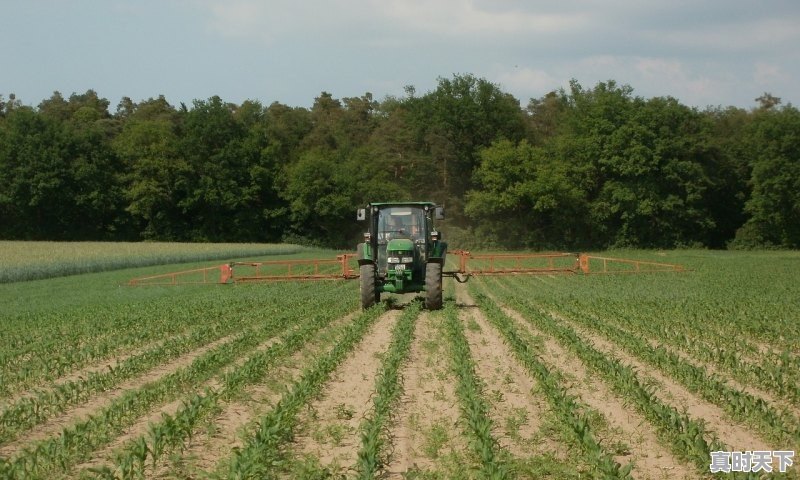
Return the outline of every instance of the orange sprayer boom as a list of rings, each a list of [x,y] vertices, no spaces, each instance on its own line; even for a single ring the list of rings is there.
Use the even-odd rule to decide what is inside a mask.
[[[460,281],[465,281],[471,276],[519,274],[608,274],[662,272],[682,272],[686,270],[682,265],[593,255],[582,253],[524,253],[476,254],[463,250],[456,250],[449,253],[458,257],[458,270],[444,271],[442,275],[454,277]],[[205,268],[174,272],[131,279],[128,284],[132,286],[154,285],[205,284],[224,284],[254,282],[354,279],[359,277],[354,254],[340,254],[334,259],[292,259],[255,262],[236,262]]]

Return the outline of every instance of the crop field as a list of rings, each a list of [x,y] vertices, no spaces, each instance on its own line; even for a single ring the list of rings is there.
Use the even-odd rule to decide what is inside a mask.
[[[286,283],[123,287],[130,277],[183,269],[182,265],[142,267],[0,284],[0,478],[50,479],[119,478],[202,478],[575,479],[600,478],[673,479],[724,478],[800,478],[800,457],[780,453],[800,450],[800,252],[620,251],[613,255],[683,264],[690,272],[619,275],[517,275],[473,278],[465,284],[446,279],[443,310],[427,312],[413,295],[391,296],[366,312],[359,308],[358,281],[290,282]],[[712,452],[768,452],[771,472],[710,474]],[[781,459],[796,463],[778,474]]]
[[[0,241],[0,283],[48,278],[60,276],[153,265],[202,261],[217,259],[225,260],[231,257],[249,256],[280,255],[305,252],[309,249],[297,245],[281,244],[232,244],[141,242],[47,242]]]

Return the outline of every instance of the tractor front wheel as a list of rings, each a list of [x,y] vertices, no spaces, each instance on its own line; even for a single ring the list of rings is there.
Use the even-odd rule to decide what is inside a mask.
[[[425,287],[426,291],[425,305],[428,310],[437,310],[442,308],[443,301],[442,298],[442,264],[431,262],[426,265]]]
[[[380,300],[380,294],[376,289],[375,264],[365,264],[360,266],[360,290],[362,309],[368,309]]]

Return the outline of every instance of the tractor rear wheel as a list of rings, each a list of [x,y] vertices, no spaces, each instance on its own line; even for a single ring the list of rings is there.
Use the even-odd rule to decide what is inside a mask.
[[[362,308],[365,309],[369,308],[380,300],[380,295],[376,288],[375,264],[365,264],[360,266],[360,291]]]
[[[425,305],[428,310],[437,310],[442,308],[442,264],[433,262],[426,264],[425,288],[426,292]]]

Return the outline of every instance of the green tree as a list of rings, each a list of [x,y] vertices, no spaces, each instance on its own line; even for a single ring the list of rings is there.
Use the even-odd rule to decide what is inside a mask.
[[[478,164],[478,149],[491,145],[493,141],[504,138],[515,142],[523,139],[525,134],[525,120],[518,101],[512,95],[502,92],[498,86],[484,79],[479,79],[471,75],[455,75],[452,79],[440,78],[436,89],[421,97],[410,96],[406,102],[422,153],[432,159],[435,170],[424,173],[438,179],[436,200],[447,203],[451,219],[457,222],[463,211],[464,194],[472,187],[472,172]]]
[[[156,99],[150,99],[137,105],[123,100],[117,115],[125,117],[124,126],[114,142],[115,151],[126,166],[127,171],[125,196],[127,200],[127,211],[133,218],[137,233],[141,238],[157,240],[184,240],[184,232],[188,227],[189,219],[177,205],[187,194],[187,180],[191,175],[191,170],[187,162],[178,154],[179,126],[178,112],[161,96]]]
[[[481,163],[475,173],[475,183],[478,188],[467,193],[466,213],[479,224],[477,234],[492,243],[513,248],[565,248],[584,244],[586,200],[585,194],[574,180],[574,173],[565,162],[554,161],[544,148],[531,146],[526,140],[515,146],[510,140],[501,140],[480,152]]]
[[[192,219],[190,228],[186,233],[188,239],[198,241],[255,240],[265,238],[263,211],[265,207],[262,195],[264,189],[269,187],[269,169],[262,165],[262,150],[266,145],[266,138],[257,132],[264,112],[260,105],[253,103],[242,108],[222,101],[219,97],[215,96],[206,101],[194,101],[192,109],[181,113],[182,124],[179,155],[189,166],[190,175],[186,179],[186,196],[177,203],[188,218]]]
[[[778,246],[788,248],[800,248],[800,133],[800,111],[791,105],[777,109],[773,105],[769,108],[763,108],[756,112],[751,129],[751,142],[756,146],[751,181],[752,193],[745,206],[746,212],[750,217],[736,235],[736,244],[740,246]]]
[[[3,215],[7,220],[2,227],[4,237],[43,240],[112,239],[123,237],[119,215],[123,202],[120,174],[122,169],[109,144],[117,128],[107,110],[108,102],[90,91],[83,95],[73,95],[67,103],[58,93],[43,103],[38,111],[28,107],[14,108],[7,113],[0,146],[0,179],[3,183],[1,199]]]

